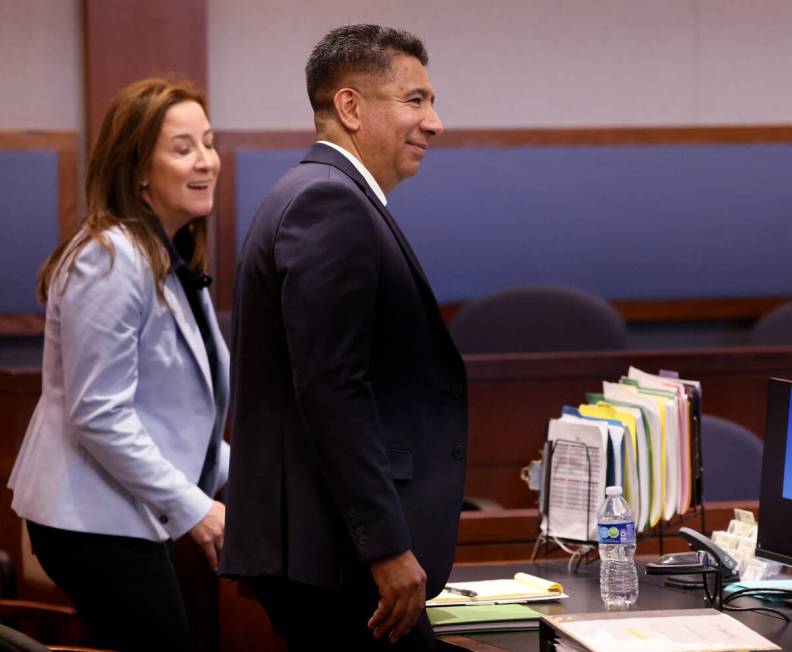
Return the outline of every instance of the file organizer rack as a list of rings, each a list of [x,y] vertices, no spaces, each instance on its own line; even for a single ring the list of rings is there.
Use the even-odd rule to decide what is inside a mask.
[[[582,443],[564,439],[558,439],[552,442],[546,440],[543,451],[543,477],[539,500],[539,510],[541,515],[546,518],[547,534],[541,532],[541,521],[531,556],[532,563],[539,554],[540,549],[544,548],[545,554],[559,548],[570,554],[568,568],[576,573],[584,558],[589,564],[594,558],[589,556],[598,546],[598,541],[553,536],[551,528],[550,500],[552,489],[552,460],[557,443],[562,443],[585,447],[588,473],[588,492],[586,526],[585,532],[591,532],[590,516],[591,512],[591,459],[589,448]],[[706,531],[703,504],[703,482],[700,429],[700,413],[693,416],[694,423],[691,456],[691,464],[693,476],[691,480],[693,493],[690,508],[685,514],[677,514],[668,521],[661,521],[645,533],[638,534],[637,539],[657,536],[660,555],[664,553],[664,535],[670,528],[700,517],[701,531]],[[574,551],[566,546],[579,546]]]

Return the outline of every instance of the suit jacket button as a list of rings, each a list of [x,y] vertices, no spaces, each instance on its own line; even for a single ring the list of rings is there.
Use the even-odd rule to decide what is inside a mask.
[[[368,537],[364,536],[359,536],[357,540],[358,544],[361,546],[366,546],[369,541]]]
[[[454,398],[462,398],[464,395],[464,388],[460,385],[453,385],[451,389],[451,396]]]
[[[453,458],[457,460],[462,460],[464,457],[464,447],[460,445],[458,445],[453,448],[452,453]]]
[[[165,524],[167,524],[169,519],[168,518],[166,515],[161,515],[159,518],[159,522],[164,525]]]

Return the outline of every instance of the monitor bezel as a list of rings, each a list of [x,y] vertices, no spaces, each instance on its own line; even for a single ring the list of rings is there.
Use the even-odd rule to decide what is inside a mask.
[[[792,500],[783,498],[783,481],[786,452],[787,441],[790,435],[791,418],[790,411],[792,400],[792,380],[771,377],[768,382],[766,415],[760,491],[757,542],[755,556],[764,559],[792,566],[792,537],[780,547],[790,550],[788,555],[778,552],[778,518],[782,518],[785,511],[792,518]],[[792,519],[785,521],[792,524]]]

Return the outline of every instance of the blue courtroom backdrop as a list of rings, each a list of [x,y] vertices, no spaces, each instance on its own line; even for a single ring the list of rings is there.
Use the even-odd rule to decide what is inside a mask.
[[[467,299],[517,285],[534,284],[574,285],[611,299],[707,297],[741,297],[792,294],[792,144],[766,145],[476,148],[430,150],[418,175],[399,186],[389,197],[389,207],[413,245],[441,303]],[[286,167],[299,163],[303,150],[241,150],[236,153],[237,242],[239,247],[260,201]]]
[[[58,159],[56,151],[23,151],[5,150],[0,153],[0,196],[2,200],[2,249],[0,257],[0,277],[2,284],[0,295],[0,313],[32,312],[42,310],[35,298],[35,283],[38,270],[44,260],[58,243],[59,231]]]

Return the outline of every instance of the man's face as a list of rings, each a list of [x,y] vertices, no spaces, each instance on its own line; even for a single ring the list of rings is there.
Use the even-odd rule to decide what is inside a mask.
[[[443,132],[443,126],[433,105],[434,99],[433,90],[425,68],[415,57],[404,55],[395,55],[391,63],[391,74],[383,79],[371,79],[370,87],[363,92],[363,108],[360,128],[355,139],[363,163],[386,193],[393,189],[403,180],[417,173],[431,137]]]

